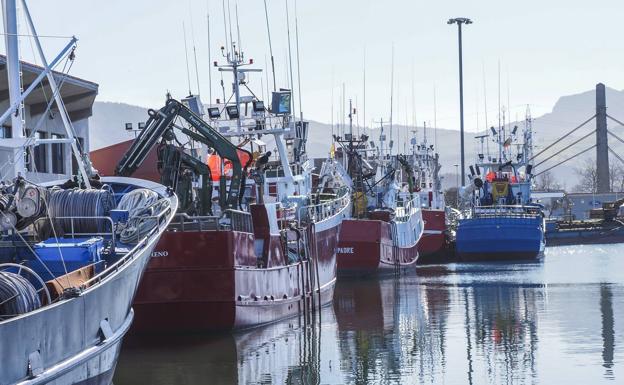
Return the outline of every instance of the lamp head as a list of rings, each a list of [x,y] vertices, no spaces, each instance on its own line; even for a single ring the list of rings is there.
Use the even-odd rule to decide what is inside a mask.
[[[473,23],[471,19],[467,18],[460,17],[458,18],[449,19],[447,22],[447,24],[471,24]]]

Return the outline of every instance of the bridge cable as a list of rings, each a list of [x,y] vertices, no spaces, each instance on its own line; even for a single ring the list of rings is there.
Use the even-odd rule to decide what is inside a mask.
[[[588,123],[597,116],[596,115],[595,113],[594,115],[567,133],[545,148],[541,151],[536,154],[530,159],[529,158],[529,162],[533,160],[540,155],[551,148],[558,143]]]
[[[611,153],[612,154],[619,160],[624,164],[624,159],[619,155],[610,147],[608,147],[608,149]]]
[[[570,144],[562,149],[558,152],[541,161],[534,166],[534,167],[538,167],[538,166],[555,157],[560,154],[564,151],[577,144],[591,135],[595,133],[595,129],[579,139]]]
[[[624,143],[624,139],[623,139],[609,130],[607,130],[608,134],[609,134],[615,138],[616,139],[623,143]]]
[[[623,123],[620,121],[607,114],[606,116],[617,123],[623,126],[624,126],[624,123]]]
[[[596,147],[596,145],[594,144],[588,148],[554,165],[534,175],[536,177],[544,173],[549,171],[554,168],[559,166],[564,163],[588,151]]]

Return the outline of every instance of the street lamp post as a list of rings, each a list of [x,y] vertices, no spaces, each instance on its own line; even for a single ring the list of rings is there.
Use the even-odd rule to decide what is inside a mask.
[[[454,164],[456,171],[456,207],[459,207],[459,179],[458,164]]]
[[[458,28],[458,36],[459,58],[459,83],[460,105],[460,136],[461,158],[461,179],[462,185],[465,185],[465,165],[464,142],[464,122],[463,99],[463,71],[462,48],[462,24],[472,24],[471,20],[467,18],[454,18],[448,20],[447,25],[457,24]]]

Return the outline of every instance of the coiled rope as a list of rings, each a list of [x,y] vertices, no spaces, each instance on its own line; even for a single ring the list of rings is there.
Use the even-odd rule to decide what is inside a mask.
[[[36,289],[27,279],[18,274],[7,272],[0,272],[0,320],[12,317],[32,311],[41,307],[41,302]]]
[[[127,210],[129,213],[129,220],[121,230],[119,238],[121,242],[130,244],[137,243],[141,238],[149,233],[154,228],[158,226],[159,220],[158,216],[168,208],[170,207],[170,200],[162,198],[154,191],[147,189],[136,189],[124,195],[116,208],[120,210]]]
[[[113,195],[109,190],[103,189],[98,190],[94,189],[76,189],[62,190],[58,189],[51,192],[48,204],[50,218],[55,218],[55,226],[61,229],[65,232],[92,233],[100,233],[109,230],[107,221],[93,217],[106,217],[115,206]],[[58,219],[58,217],[74,217],[74,219]]]

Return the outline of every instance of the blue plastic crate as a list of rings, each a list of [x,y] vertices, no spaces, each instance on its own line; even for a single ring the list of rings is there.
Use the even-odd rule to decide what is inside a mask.
[[[41,262],[32,255],[32,261],[28,264],[34,270],[46,281],[65,274],[67,269],[68,273],[97,262],[96,271],[100,271],[102,267],[101,261],[104,245],[102,237],[92,237],[90,238],[52,238],[34,245],[34,250]],[[45,268],[41,263],[45,263]],[[52,277],[48,271],[52,272]]]

